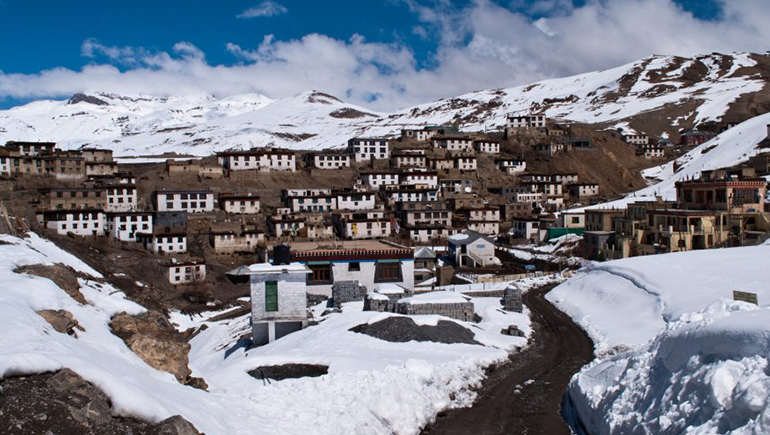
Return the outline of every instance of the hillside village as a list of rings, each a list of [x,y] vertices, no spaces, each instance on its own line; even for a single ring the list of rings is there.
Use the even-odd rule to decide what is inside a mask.
[[[336,337],[338,322],[356,312],[369,318],[345,331],[389,342],[477,343],[461,324],[477,326],[494,349],[515,352],[536,334],[525,309],[526,289],[542,297],[552,286],[605,260],[760,244],[770,236],[767,198],[768,154],[757,153],[736,166],[702,170],[695,176],[674,181],[675,196],[650,195],[634,202],[626,193],[644,187],[646,169],[661,171],[668,160],[674,173],[694,155],[704,155],[717,145],[704,149],[717,134],[711,130],[683,130],[676,145],[665,136],[651,136],[625,125],[608,128],[550,119],[538,112],[510,113],[503,131],[466,132],[451,124],[404,128],[384,137],[351,137],[344,146],[316,151],[296,151],[270,146],[228,150],[200,158],[172,156],[138,159],[115,157],[111,149],[91,147],[63,150],[54,142],[9,141],[0,150],[0,232],[14,236],[39,233],[106,274],[101,286],[114,286],[151,311],[141,315],[122,313],[110,317],[108,328],[149,366],[172,374],[179,385],[209,392],[215,375],[191,371],[194,351],[188,342],[211,326],[217,329],[233,321],[238,334],[218,338],[216,352],[253,349],[298,337],[304,347],[316,344],[297,332],[306,329]],[[326,375],[328,365],[290,363],[249,369],[248,376],[265,381]],[[69,264],[15,270],[52,279],[60,287],[87,282]],[[76,336],[81,326],[69,310],[37,311],[58,332]],[[429,333],[395,319],[418,319],[443,318]],[[764,138],[747,146],[765,149],[770,139],[770,124]],[[591,342],[581,330],[568,339]],[[719,131],[728,132],[735,125],[723,124]]]
[[[583,123],[551,118],[537,109],[507,113],[503,129],[465,132],[458,123],[401,125],[378,137],[349,137],[329,149],[299,150],[274,145],[233,147],[204,157],[165,152],[140,156],[119,155],[111,148],[86,145],[75,147],[54,142],[10,140],[0,150],[0,249],[22,257],[3,265],[12,278],[46,277],[74,300],[98,311],[100,332],[117,339],[149,366],[171,376],[169,390],[182,395],[208,393],[201,403],[216,403],[228,409],[250,404],[230,393],[237,384],[249,396],[255,380],[266,386],[283,379],[307,379],[369,366],[393,388],[392,365],[398,366],[398,379],[424,376],[402,392],[414,400],[417,417],[403,410],[380,421],[384,433],[412,417],[404,434],[427,427],[448,407],[473,403],[464,394],[488,374],[481,372],[519,353],[538,352],[560,338],[573,369],[560,369],[563,383],[589,361],[621,353],[635,337],[629,333],[610,350],[603,340],[617,325],[600,324],[613,315],[598,311],[607,305],[622,313],[638,302],[617,305],[611,285],[611,301],[604,300],[605,280],[625,275],[622,258],[653,263],[664,254],[750,246],[760,252],[770,234],[768,198],[770,119],[751,118],[751,131],[734,116],[725,121],[689,125],[675,134],[642,132],[643,122]],[[558,300],[551,300],[585,329],[550,331],[534,320],[532,304],[561,282]],[[95,314],[64,304],[64,308],[31,311],[65,336],[78,338]],[[170,407],[198,427],[219,427],[206,411]],[[362,373],[357,381],[369,408],[380,407],[379,391]],[[711,165],[697,161],[736,145],[725,138],[734,133],[748,141]],[[61,371],[44,382],[85,382],[77,374]],[[439,399],[423,409],[425,384],[437,385]],[[161,425],[158,414],[146,418],[147,406],[132,404],[133,415]],[[320,389],[320,398],[351,385],[340,376],[333,389]],[[450,360],[445,382],[434,382],[436,368]],[[415,353],[430,362],[431,377],[411,359]],[[579,279],[586,277],[597,286],[582,294]],[[627,278],[635,292],[649,293],[642,282]],[[640,316],[649,314],[648,301],[640,297]],[[571,384],[576,395],[600,395]],[[665,179],[673,185],[668,193],[656,190]],[[370,423],[357,415],[356,430]],[[259,396],[260,406],[267,406],[271,396]],[[654,336],[646,324],[639,333]],[[739,155],[738,164],[721,164]]]
[[[549,242],[570,233],[584,238],[576,252],[591,260],[745,244],[763,240],[770,229],[765,208],[766,185],[757,175],[768,175],[767,162],[758,158],[755,166],[703,173],[702,179],[683,182],[677,188],[677,200],[634,204],[626,210],[585,207],[614,198],[618,187],[580,173],[555,171],[551,162],[595,159],[598,151],[594,141],[614,140],[642,161],[659,161],[706,142],[714,134],[695,130],[682,133],[680,145],[625,128],[594,132],[570,123],[556,122],[539,113],[511,113],[503,132],[467,133],[449,125],[402,129],[395,137],[350,138],[345,148],[300,153],[271,147],[224,152],[201,159],[168,159],[165,164],[117,163],[111,150],[86,147],[64,151],[51,142],[8,142],[0,151],[0,172],[7,180],[6,206],[17,219],[9,227],[39,228],[81,251],[95,243],[116,257],[134,258],[120,273],[156,275],[177,299],[163,295],[161,305],[191,309],[206,303],[228,303],[244,293],[232,272],[249,263],[273,261],[275,246],[290,246],[289,262],[302,261],[309,269],[307,293],[314,299],[334,296],[333,283],[354,281],[370,294],[384,284],[400,286],[402,295],[430,291],[452,283],[464,283],[463,274],[516,275],[530,267],[508,248]],[[359,265],[374,262],[374,268]]]

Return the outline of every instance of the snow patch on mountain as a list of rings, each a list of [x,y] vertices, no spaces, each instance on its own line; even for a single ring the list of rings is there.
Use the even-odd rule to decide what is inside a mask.
[[[620,122],[634,116],[673,105],[697,105],[691,116],[674,118],[671,128],[675,131],[685,123],[718,120],[741,95],[760,91],[767,83],[761,73],[752,72],[757,62],[751,53],[735,53],[731,55],[713,54],[689,59],[670,56],[653,56],[620,67],[511,88],[475,92],[390,113],[378,113],[343,102],[332,96],[313,91],[275,100],[255,94],[219,98],[209,95],[193,95],[186,97],[123,96],[106,93],[73,96],[69,101],[38,101],[0,112],[0,140],[57,141],[65,149],[88,145],[113,149],[116,156],[155,155],[166,153],[201,156],[224,150],[268,146],[296,149],[315,149],[344,146],[351,137],[396,135],[402,128],[451,123],[471,132],[503,128],[508,113],[542,111],[552,118],[588,123]]]

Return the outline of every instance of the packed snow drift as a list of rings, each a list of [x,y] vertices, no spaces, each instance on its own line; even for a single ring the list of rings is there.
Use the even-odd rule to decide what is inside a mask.
[[[591,434],[632,433],[677,434],[684,433],[720,433],[749,434],[770,433],[770,291],[767,287],[766,269],[770,256],[770,245],[689,252],[632,258],[601,263],[585,269],[550,293],[547,297],[585,328],[595,342],[598,358],[573,378],[569,392],[580,420]],[[734,290],[757,293],[759,306],[732,300]]]

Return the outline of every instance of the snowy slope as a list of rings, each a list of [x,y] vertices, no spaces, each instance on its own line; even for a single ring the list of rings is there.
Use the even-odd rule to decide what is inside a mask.
[[[660,130],[647,133],[674,132],[697,123],[718,120],[739,97],[763,90],[768,75],[764,67],[765,57],[744,53],[729,55],[715,54],[690,58],[654,56],[616,68],[511,88],[476,92],[387,114],[374,112],[344,103],[334,97],[313,91],[274,101],[260,95],[244,95],[220,99],[210,96],[168,97],[118,96],[104,93],[62,101],[40,101],[0,112],[0,142],[7,140],[58,141],[65,149],[87,144],[112,148],[118,157],[173,152],[200,156],[227,149],[271,145],[296,149],[312,149],[343,146],[349,137],[394,135],[402,128],[433,124],[454,123],[469,131],[502,128],[507,113],[543,109],[551,117],[589,123],[627,123],[628,118],[666,107],[676,109]]]
[[[770,124],[770,114],[764,114],[750,119],[724,132],[713,139],[699,146],[675,160],[643,171],[643,176],[650,180],[652,185],[631,193],[621,199],[591,206],[581,209],[600,208],[625,208],[627,204],[640,201],[654,201],[658,195],[666,200],[676,200],[675,183],[679,181],[699,178],[702,171],[727,168],[746,162],[753,156],[770,152],[769,148],[761,148],[759,143],[768,138],[767,124]]]
[[[569,392],[583,423],[592,434],[634,433],[678,434],[683,433],[768,433],[770,429],[770,327],[770,292],[767,288],[766,267],[770,258],[770,245],[647,256],[607,262],[585,269],[546,296],[584,327],[596,342],[598,359],[573,378]],[[733,289],[758,293],[760,307],[732,300]]]
[[[156,422],[178,413],[208,435],[231,434],[326,434],[349,433],[372,434],[415,434],[444,408],[471,404],[475,394],[469,389],[484,378],[484,366],[507,358],[508,351],[526,344],[526,338],[500,335],[499,331],[513,323],[530,332],[528,314],[502,312],[497,298],[473,298],[481,323],[471,325],[458,322],[474,331],[476,340],[486,345],[423,343],[390,343],[347,330],[354,326],[379,320],[390,314],[362,311],[362,302],[345,305],[343,314],[330,314],[322,322],[263,347],[246,351],[237,341],[250,331],[248,316],[216,322],[185,318],[177,314],[175,320],[188,326],[205,323],[208,327],[191,342],[190,366],[195,376],[203,376],[209,386],[208,392],[179,384],[173,375],[150,368],[108,329],[110,318],[119,312],[142,313],[144,308],[124,298],[123,292],[99,281],[101,275],[51,243],[32,234],[26,239],[0,235],[0,329],[13,332],[0,334],[0,377],[54,371],[67,366],[101,389],[111,398],[114,415],[135,417]],[[48,279],[13,272],[18,266],[56,263],[68,264],[88,277],[79,281],[88,304],[79,304]],[[318,378],[291,379],[267,384],[250,377],[246,372],[259,366],[287,362],[311,362],[329,365],[329,374]],[[56,332],[35,312],[43,309],[66,309],[85,329],[75,337]],[[436,324],[439,316],[416,316],[414,320],[423,324]]]

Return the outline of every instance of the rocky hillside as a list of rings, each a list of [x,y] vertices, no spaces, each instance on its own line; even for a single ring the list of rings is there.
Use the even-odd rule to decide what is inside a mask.
[[[476,92],[390,113],[377,113],[346,103],[332,96],[314,91],[276,100],[252,94],[218,99],[209,95],[165,98],[120,96],[107,93],[78,94],[66,101],[39,101],[0,112],[0,140],[51,140],[73,148],[87,144],[112,148],[119,155],[156,155],[168,152],[203,156],[219,150],[271,145],[296,149],[312,149],[341,146],[352,136],[396,134],[401,128],[432,124],[451,123],[473,131],[497,129],[504,125],[506,113],[545,109],[549,117],[597,125],[602,128],[622,126],[656,135],[666,133],[675,141],[680,130],[696,126],[714,129],[770,111],[770,55],[736,54],[713,54],[688,58],[672,56],[653,56],[616,68],[512,88]]]

